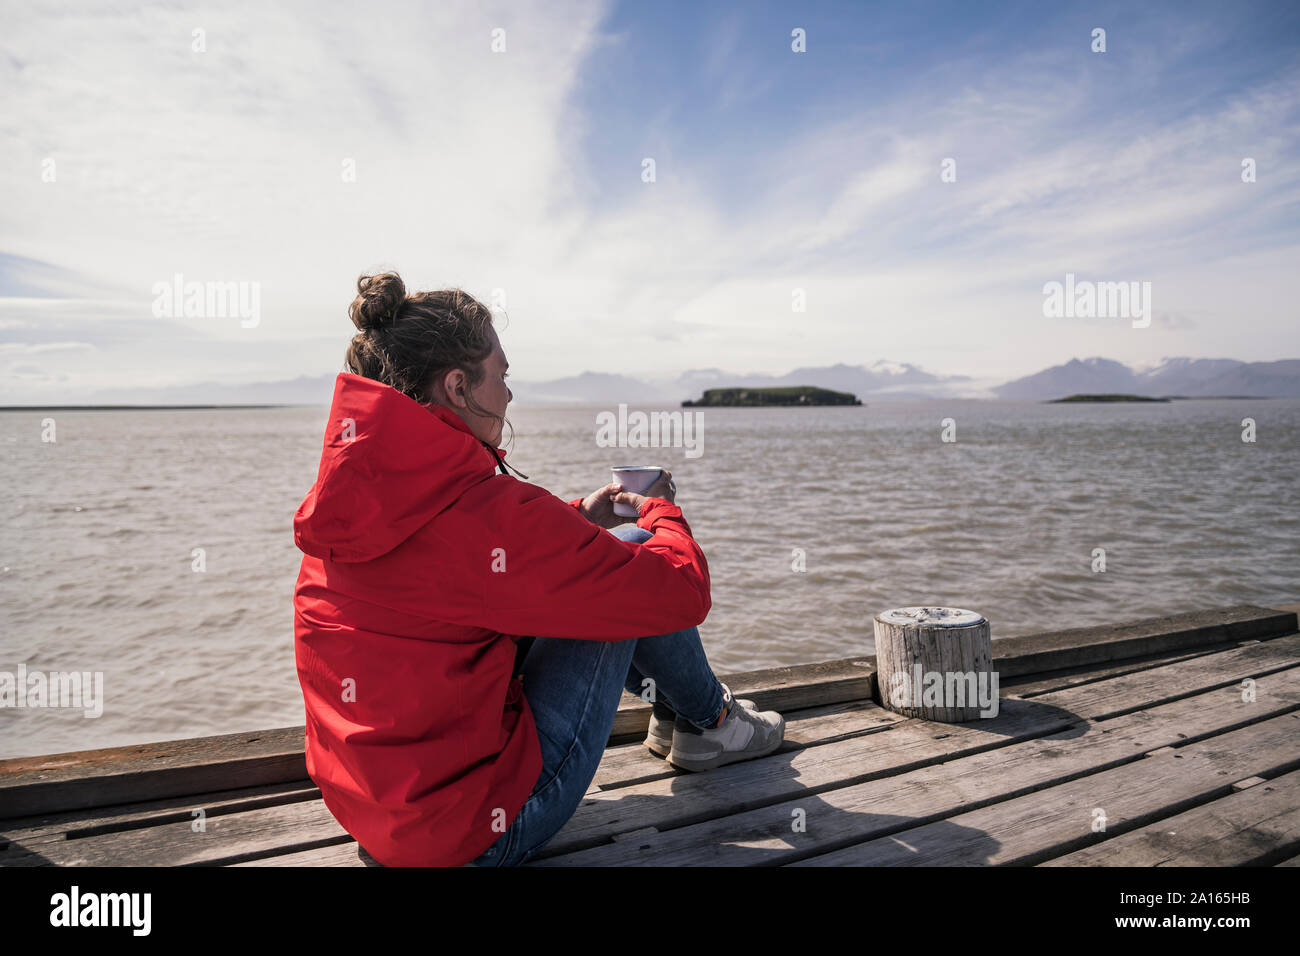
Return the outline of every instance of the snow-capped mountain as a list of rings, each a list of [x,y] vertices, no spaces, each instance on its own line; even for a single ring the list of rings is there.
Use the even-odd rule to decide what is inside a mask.
[[[866,365],[837,364],[823,367],[801,367],[782,375],[733,373],[719,368],[691,369],[672,378],[649,380],[614,374],[592,372],[546,381],[531,381],[512,376],[510,386],[520,404],[637,403],[677,406],[683,399],[697,399],[708,388],[807,385],[852,393],[865,402],[988,396],[989,391],[967,376],[935,375],[911,364],[882,360]],[[1000,399],[1046,400],[1084,393],[1123,393],[1150,396],[1223,397],[1300,397],[1300,359],[1250,363],[1231,359],[1166,358],[1152,365],[1132,367],[1104,357],[1076,359],[990,389]],[[89,404],[329,404],[335,374],[239,385],[209,382],[177,387],[103,390],[86,397]]]
[[[1141,383],[1153,390],[1153,394],[1170,395],[1182,395],[1191,393],[1208,382],[1248,363],[1231,359],[1212,359],[1166,358],[1152,368],[1139,371],[1138,376]]]
[[[1137,393],[1139,386],[1137,375],[1128,366],[1116,361],[1098,357],[1083,360],[1072,359],[1068,362],[1002,385],[992,389],[997,397],[1007,399],[1047,399],[1082,393]]]
[[[690,370],[670,382],[670,387],[683,398],[698,398],[704,389],[717,387],[773,387],[806,385],[853,393],[864,400],[903,397],[901,393],[906,390],[908,397],[944,396],[971,381],[967,376],[938,376],[913,365],[885,360],[866,365],[851,365],[843,363],[821,367],[800,367],[782,375],[729,373],[717,368]]]
[[[1082,360],[1076,359],[994,388],[997,397],[1005,399],[1044,400],[1065,397],[1072,394],[1120,393],[1148,396],[1220,397],[1237,396],[1266,397],[1300,397],[1300,359],[1249,363],[1231,359],[1168,358],[1150,367],[1136,369],[1110,359],[1095,357]]]

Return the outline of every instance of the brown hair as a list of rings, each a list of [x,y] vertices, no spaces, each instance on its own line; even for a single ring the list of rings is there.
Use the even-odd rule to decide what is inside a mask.
[[[493,321],[492,312],[476,298],[460,289],[418,292],[407,297],[403,281],[395,271],[358,277],[358,294],[347,311],[358,331],[345,353],[347,371],[387,384],[424,405],[436,401],[433,385],[454,368],[465,372],[471,389],[484,379],[483,361],[491,354],[493,345],[489,331]],[[490,415],[467,395],[468,406],[477,414]]]

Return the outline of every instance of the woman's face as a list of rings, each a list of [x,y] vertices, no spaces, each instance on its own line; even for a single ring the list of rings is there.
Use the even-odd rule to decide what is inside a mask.
[[[488,326],[494,349],[483,362],[484,376],[479,385],[470,390],[467,377],[460,369],[449,372],[444,381],[445,403],[464,420],[476,437],[495,448],[499,445],[503,432],[506,409],[513,396],[506,382],[508,363],[494,328]],[[466,391],[472,397],[473,407],[465,398]],[[476,408],[490,414],[477,414]]]

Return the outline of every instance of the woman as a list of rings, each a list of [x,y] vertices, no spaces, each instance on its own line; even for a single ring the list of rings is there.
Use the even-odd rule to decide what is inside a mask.
[[[295,541],[304,554],[295,593],[295,656],[306,706],[306,767],[333,816],[382,865],[515,865],[531,857],[567,822],[590,786],[608,739],[622,690],[653,691],[654,711],[646,746],[683,769],[698,771],[771,753],[783,741],[784,719],[733,698],[709,668],[696,628],[711,607],[707,562],[677,505],[669,472],[642,496],[613,483],[570,503],[507,473],[500,444],[508,401],[507,363],[487,307],[459,289],[407,295],[396,273],[362,276],[349,314],[358,329],[336,383],[317,480],[294,516]],[[638,509],[635,526],[612,513],[615,501]]]

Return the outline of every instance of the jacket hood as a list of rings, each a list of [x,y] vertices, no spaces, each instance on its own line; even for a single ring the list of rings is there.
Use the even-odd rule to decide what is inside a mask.
[[[492,476],[505,452],[479,440],[460,417],[444,406],[425,407],[390,386],[355,374],[341,373],[337,377],[317,479],[294,516],[294,537],[298,548],[310,556],[341,562],[365,562],[393,550],[470,488]]]

